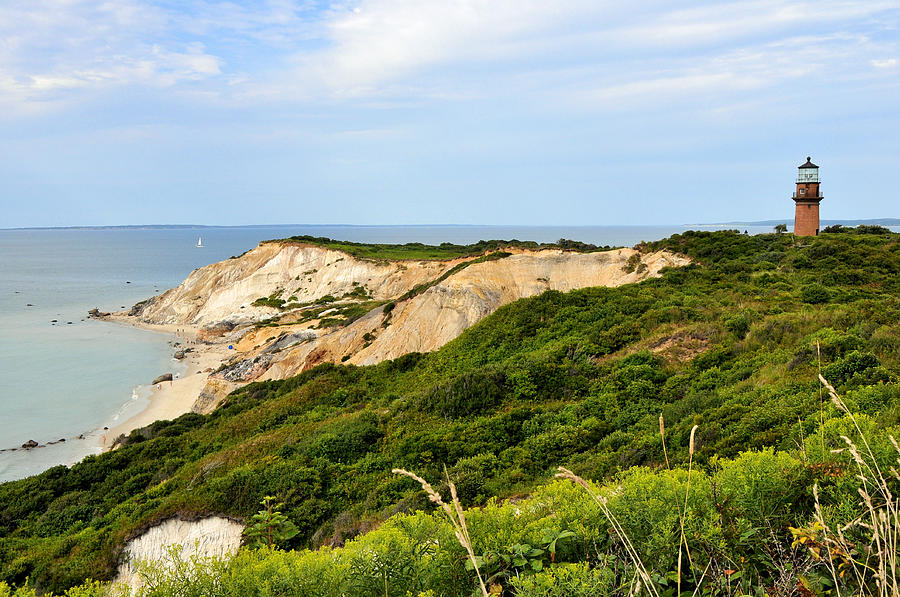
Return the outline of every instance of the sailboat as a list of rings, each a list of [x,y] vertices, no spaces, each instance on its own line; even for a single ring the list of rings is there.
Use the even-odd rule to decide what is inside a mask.
[[[196,247],[201,248],[203,247],[202,241],[202,237],[198,237],[198,241]]]

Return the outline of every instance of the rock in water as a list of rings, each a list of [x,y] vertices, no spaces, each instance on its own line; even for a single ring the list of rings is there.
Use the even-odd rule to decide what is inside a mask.
[[[21,447],[27,449],[38,447],[40,445],[34,440],[28,440],[28,441],[22,444]]]
[[[162,375],[161,375],[153,380],[152,383],[154,385],[167,381],[173,381],[173,373],[167,373]]]

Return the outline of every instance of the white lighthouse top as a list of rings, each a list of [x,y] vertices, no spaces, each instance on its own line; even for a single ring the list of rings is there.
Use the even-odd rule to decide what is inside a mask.
[[[799,166],[798,171],[798,176],[797,183],[815,183],[819,182],[818,171],[818,166],[811,162],[811,157],[807,156],[807,162]]]

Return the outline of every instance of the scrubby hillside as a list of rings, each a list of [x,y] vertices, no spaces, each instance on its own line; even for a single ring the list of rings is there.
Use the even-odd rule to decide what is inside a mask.
[[[835,234],[795,242],[789,235],[744,236],[733,233],[686,233],[643,248],[648,252],[664,249],[690,256],[696,264],[664,271],[661,278],[613,288],[589,288],[566,293],[551,291],[506,305],[440,349],[427,354],[414,353],[373,366],[323,365],[287,380],[256,383],[238,390],[209,416],[191,414],[132,435],[124,447],[71,467],[56,467],[36,477],[0,486],[0,580],[22,583],[29,578],[43,588],[61,589],[89,577],[111,578],[124,540],[166,517],[215,513],[245,519],[255,512],[263,495],[276,495],[300,532],[286,547],[337,545],[374,527],[394,513],[430,507],[417,485],[389,471],[401,466],[435,481],[447,469],[466,505],[533,493],[562,464],[593,480],[612,479],[638,465],[655,469],[686,464],[691,428],[697,425],[692,467],[713,479],[727,458],[769,447],[795,455],[746,460],[729,483],[774,483],[793,492],[767,528],[754,526],[768,513],[743,511],[755,506],[751,498],[710,495],[708,521],[735,533],[706,546],[740,555],[729,572],[715,571],[722,583],[738,571],[755,574],[762,588],[776,583],[777,567],[764,568],[766,544],[791,549],[788,527],[810,523],[813,481],[825,488],[855,482],[852,468],[825,466],[849,427],[816,382],[820,370],[873,429],[890,429],[900,422],[900,235]],[[541,519],[531,531],[508,532],[498,523],[479,529],[479,549],[504,553],[550,524]],[[648,480],[635,486],[634,503],[657,503],[640,510],[644,523],[670,533],[669,502],[651,500],[661,487]],[[578,552],[565,558],[595,564],[601,547],[617,544],[612,535],[594,536],[578,526]],[[455,585],[443,585],[435,594],[471,595],[472,577],[452,550],[447,570]],[[392,524],[428,544],[427,523],[401,519]],[[665,418],[668,452],[664,454],[659,429],[660,412]],[[403,554],[407,540],[395,535],[396,554]],[[706,492],[722,491],[724,485],[700,484]],[[408,585],[391,584],[390,595]]]

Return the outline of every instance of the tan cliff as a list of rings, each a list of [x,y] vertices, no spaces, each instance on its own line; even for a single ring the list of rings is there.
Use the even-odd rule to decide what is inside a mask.
[[[224,320],[257,321],[280,314],[276,308],[252,305],[255,300],[277,294],[285,300],[295,296],[298,303],[309,303],[328,295],[338,297],[354,291],[358,286],[364,289],[375,299],[390,299],[400,295],[417,285],[433,279],[457,263],[453,261],[413,261],[391,262],[358,259],[340,251],[304,244],[270,242],[262,244],[241,256],[206,266],[193,271],[183,283],[152,300],[139,313],[140,321],[153,324],[178,324],[203,326]]]
[[[617,286],[657,276],[662,268],[687,265],[688,258],[666,252],[642,254],[632,248],[583,253],[555,249],[537,250],[506,249],[489,260],[466,258],[444,261],[379,261],[355,258],[343,252],[310,245],[265,243],[244,255],[195,270],[183,283],[131,312],[142,323],[191,326],[199,331],[198,337],[208,342],[225,342],[234,347],[230,360],[210,376],[192,409],[207,413],[231,390],[250,381],[288,378],[325,361],[367,365],[410,353],[436,350],[503,305],[550,290],[567,291],[594,286]],[[287,301],[287,309],[252,304],[264,296]],[[342,315],[348,307],[358,308],[355,318]]]
[[[663,267],[686,265],[686,258],[663,252],[642,256],[646,269],[625,272],[628,258],[638,253],[631,248],[593,253],[576,253],[551,250],[518,253],[502,259],[474,264],[438,283],[410,300],[399,302],[390,314],[389,324],[385,326],[381,308],[343,328],[338,329],[312,342],[297,346],[272,363],[258,379],[278,379],[294,375],[319,363],[327,361],[367,365],[394,358],[410,352],[425,352],[436,350],[503,305],[550,290],[567,291],[594,286],[616,286],[656,276]],[[375,339],[364,341],[366,334]]]

